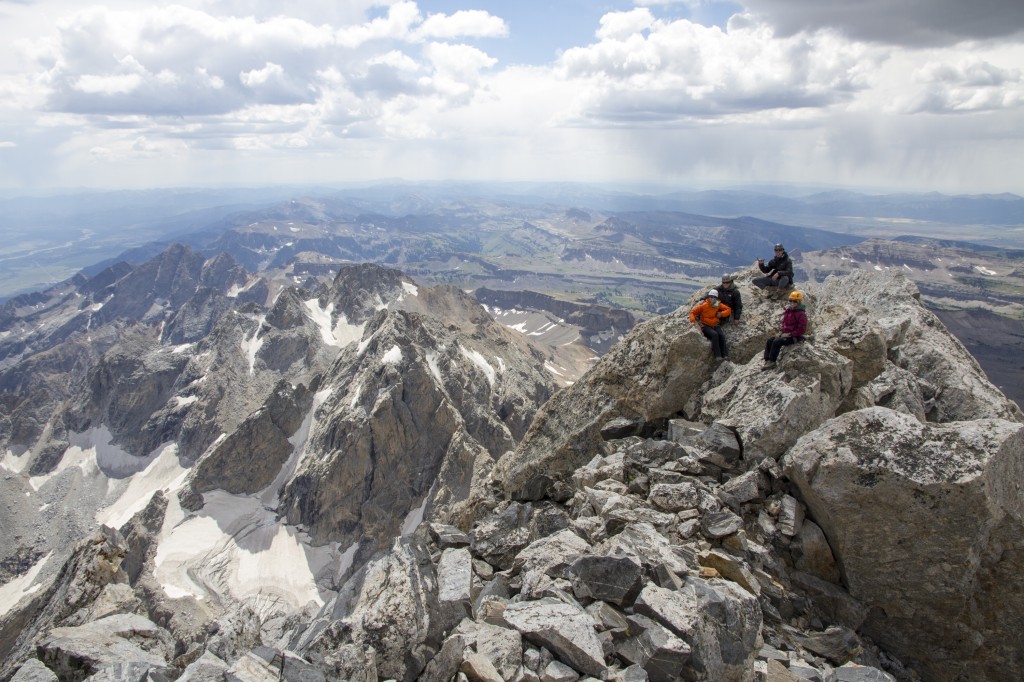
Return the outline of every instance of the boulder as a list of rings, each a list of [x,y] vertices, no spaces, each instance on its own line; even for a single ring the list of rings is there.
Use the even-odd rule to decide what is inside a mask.
[[[861,628],[879,644],[919,666],[933,680],[952,680],[959,673],[978,680],[1024,677],[1018,634],[1024,630],[1024,501],[1020,487],[1024,472],[1024,427],[1019,422],[993,419],[946,424],[923,424],[910,415],[876,407],[842,415],[801,439],[785,457],[784,466],[828,540],[850,594],[871,610]]]
[[[709,388],[700,395],[700,411],[702,418],[715,421],[734,432],[743,445],[743,460],[756,462],[767,457],[777,459],[802,435],[833,417],[851,389],[852,381],[852,363],[833,349],[817,344],[801,344],[791,347],[785,357],[779,361],[779,369],[763,373],[754,365],[742,367],[720,383]]]
[[[557,658],[580,672],[597,677],[601,676],[606,667],[603,651],[594,629],[594,622],[587,613],[578,607],[546,598],[536,601],[512,603],[506,608],[504,616],[507,623],[529,640],[552,651]]]
[[[148,619],[133,613],[105,617],[81,626],[53,628],[37,647],[40,660],[61,679],[81,679],[98,674],[112,666],[130,667],[143,675],[148,671],[163,673],[170,670],[169,662],[173,649],[165,631]]]
[[[450,548],[443,551],[437,565],[437,595],[444,623],[443,630],[448,631],[471,613],[471,602],[473,582],[472,557],[468,548]]]
[[[204,651],[202,655],[187,666],[177,682],[221,682],[224,678],[224,674],[228,667],[227,663],[209,651]]]
[[[630,605],[639,592],[643,583],[643,568],[637,559],[629,556],[588,555],[577,558],[567,569],[566,573],[572,580],[574,594],[580,599],[594,599],[620,606]]]
[[[438,598],[436,573],[426,548],[414,537],[395,540],[389,551],[370,561],[351,578],[335,599],[325,605],[304,636],[297,643],[296,652],[337,676],[375,669],[375,675],[401,680],[413,679],[421,673],[442,643],[444,622]]]
[[[644,587],[634,606],[635,611],[663,625],[689,645],[690,656],[683,666],[686,679],[702,679],[740,682],[749,678],[758,649],[761,622],[759,608],[754,597],[723,582],[711,582],[696,578],[688,578],[684,587],[676,592],[649,584]]]
[[[617,655],[629,663],[642,668],[651,682],[673,682],[680,678],[690,658],[690,646],[659,623],[642,615],[629,616],[631,635],[616,647]]]
[[[58,678],[56,674],[37,659],[34,658],[24,661],[11,678],[11,682],[58,682]]]

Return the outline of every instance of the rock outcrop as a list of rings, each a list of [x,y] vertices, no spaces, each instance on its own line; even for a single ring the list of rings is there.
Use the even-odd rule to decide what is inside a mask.
[[[539,413],[516,453],[498,463],[506,492],[515,499],[535,499],[558,487],[601,441],[600,426],[618,417],[651,422],[680,414],[697,421],[717,421],[737,431],[746,451],[776,458],[801,435],[839,413],[875,404],[873,399],[907,411],[918,405],[927,420],[943,422],[994,416],[1021,422],[1022,411],[989,383],[975,361],[957,340],[942,330],[940,321],[919,303],[915,285],[898,273],[857,273],[806,286],[811,342],[788,349],[780,373],[758,374],[765,339],[778,332],[777,300],[745,288],[750,274],[737,276],[737,285],[746,290],[744,322],[725,328],[732,361],[716,368],[704,337],[688,323],[688,306],[638,325],[581,380],[559,391]],[[882,386],[895,381],[899,387],[899,397]]]
[[[1024,625],[1024,582],[1019,571],[1024,552],[1024,424],[996,419],[940,424],[922,423],[912,416],[877,407],[851,412],[804,436],[783,459],[786,472],[831,543],[850,594],[870,609],[861,629],[890,650],[899,652],[933,680],[998,679],[1020,666],[1020,630]]]
[[[1010,540],[1021,524],[1021,411],[992,386],[966,351],[919,302],[915,287],[898,273],[857,273],[806,287],[811,325],[809,342],[786,348],[776,370],[761,372],[760,348],[775,322],[775,301],[767,294],[748,292],[744,324],[727,328],[733,362],[715,366],[700,335],[689,328],[685,309],[640,325],[579,382],[560,391],[541,411],[518,449],[498,462],[496,476],[508,497],[521,500],[566,499],[575,492],[571,473],[595,454],[609,455],[600,427],[614,420],[657,422],[679,414],[735,435],[739,451],[708,459],[724,469],[754,470],[762,462],[783,461],[793,482],[792,494],[807,501],[809,518],[821,533],[798,539],[807,546],[793,564],[816,578],[803,584],[812,589],[823,576],[838,577],[850,593],[840,599],[821,589],[834,621],[860,630],[913,664],[929,679],[953,679],[964,670],[981,679],[997,679],[1020,667],[1020,648],[999,633],[1015,633],[1020,607],[1002,591],[1018,592],[1016,579],[1007,576],[1022,561],[1017,542]],[[836,566],[819,567],[823,539]],[[735,509],[743,509],[745,497],[719,495]],[[744,490],[736,478],[727,485]],[[861,605],[850,609],[850,596]],[[659,500],[668,493],[658,486]]]

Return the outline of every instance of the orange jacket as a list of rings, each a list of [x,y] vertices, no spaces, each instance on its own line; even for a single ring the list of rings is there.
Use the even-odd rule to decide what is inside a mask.
[[[714,327],[718,325],[721,319],[729,316],[732,312],[730,307],[725,304],[720,302],[717,307],[713,307],[707,300],[703,300],[691,309],[689,316],[691,322],[695,322],[699,321],[701,324]]]

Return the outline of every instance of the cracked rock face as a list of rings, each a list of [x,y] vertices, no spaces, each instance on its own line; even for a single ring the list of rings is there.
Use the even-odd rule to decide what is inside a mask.
[[[1020,475],[1024,468],[1024,425],[992,419],[936,425],[923,424],[912,417],[881,408],[872,408],[841,416],[802,440],[786,455],[785,468],[831,543],[851,594],[871,609],[863,628],[877,640],[915,661],[915,652],[928,651],[929,658],[918,662],[935,679],[946,679],[945,669],[970,670],[979,679],[995,679],[1020,646],[1015,627],[1021,625],[1020,579],[1006,573],[1022,557],[1019,539],[1024,531],[1024,509]]]

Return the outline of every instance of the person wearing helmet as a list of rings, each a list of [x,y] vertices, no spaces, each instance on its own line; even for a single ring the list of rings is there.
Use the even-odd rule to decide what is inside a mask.
[[[721,327],[722,321],[728,318],[732,312],[730,308],[719,300],[717,289],[711,289],[705,298],[691,309],[689,316],[690,321],[701,330],[702,334],[710,341],[713,357],[717,360],[724,360],[728,358],[728,352],[724,333]]]
[[[781,243],[774,246],[774,256],[767,264],[760,257],[757,261],[757,265],[762,273],[767,273],[764,277],[755,278],[751,283],[760,288],[776,287],[783,289],[792,286],[794,271],[792,260]]]
[[[764,354],[764,364],[761,370],[768,370],[775,366],[782,347],[801,342],[806,333],[808,321],[803,293],[799,291],[792,291],[784,305],[784,309],[779,336],[772,337],[766,342]]]
[[[718,292],[720,302],[724,304],[731,309],[731,316],[726,319],[738,324],[741,320],[743,306],[740,291],[735,285],[733,276],[728,274],[723,274]]]

